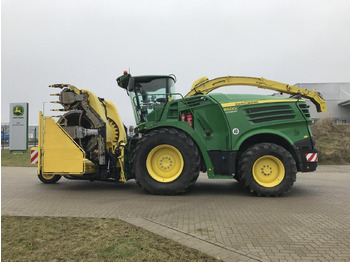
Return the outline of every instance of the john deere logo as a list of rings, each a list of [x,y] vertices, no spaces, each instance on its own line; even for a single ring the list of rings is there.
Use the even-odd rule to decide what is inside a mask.
[[[20,105],[17,105],[13,107],[13,114],[17,116],[22,116],[24,113],[24,107]]]

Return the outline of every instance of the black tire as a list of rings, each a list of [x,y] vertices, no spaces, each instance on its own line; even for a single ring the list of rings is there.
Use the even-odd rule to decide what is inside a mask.
[[[292,187],[296,179],[297,170],[295,161],[289,152],[281,146],[271,143],[260,143],[248,148],[243,154],[240,160],[239,169],[239,178],[242,185],[250,192],[258,196],[279,196],[289,191]],[[267,181],[264,180],[266,176]]]
[[[40,180],[41,181],[46,184],[53,184],[60,180],[62,176],[60,175],[53,175],[52,177],[48,175],[45,175],[39,174],[38,177]]]
[[[237,182],[241,182],[240,175],[239,173],[235,174],[233,177]]]
[[[135,175],[136,182],[142,189],[151,194],[168,195],[173,195],[183,193],[190,189],[198,178],[200,167],[200,157],[198,147],[189,136],[183,132],[172,128],[160,128],[152,131],[144,136],[138,143],[135,150],[132,162],[133,164],[133,172]],[[164,167],[163,167],[160,159],[168,158],[166,154],[160,154],[163,158],[154,156],[157,149],[169,146],[172,151],[174,147],[178,154],[183,161],[174,161],[174,166],[170,167],[173,159],[170,154],[169,161],[164,159]],[[152,168],[157,171],[161,168],[166,170],[167,168],[171,170],[176,169],[177,175],[172,176],[170,181],[161,181],[154,176],[159,173],[153,172]],[[149,159],[154,159],[159,167],[155,167],[149,164],[152,161]],[[181,162],[180,166],[176,165]]]

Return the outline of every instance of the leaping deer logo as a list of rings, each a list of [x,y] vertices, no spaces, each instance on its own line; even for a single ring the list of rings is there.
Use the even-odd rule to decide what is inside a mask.
[[[19,105],[17,105],[13,107],[13,111],[14,115],[18,116],[22,116],[24,114],[24,110],[23,106]]]

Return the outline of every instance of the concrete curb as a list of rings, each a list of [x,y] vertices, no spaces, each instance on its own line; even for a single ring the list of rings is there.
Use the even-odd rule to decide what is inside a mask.
[[[218,242],[210,241],[197,236],[194,236],[178,229],[173,228],[169,226],[153,221],[149,219],[139,218],[129,218],[117,217],[120,219],[135,226],[140,227],[158,235],[162,236],[177,242],[181,244],[200,251],[209,255],[227,262],[236,261],[257,261],[264,262],[270,260],[264,260],[258,257],[251,255],[247,253],[235,250]]]

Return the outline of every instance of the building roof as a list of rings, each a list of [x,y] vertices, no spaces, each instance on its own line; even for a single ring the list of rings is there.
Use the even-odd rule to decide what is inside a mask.
[[[343,101],[337,104],[340,106],[345,107],[350,107],[350,99],[348,100]]]

